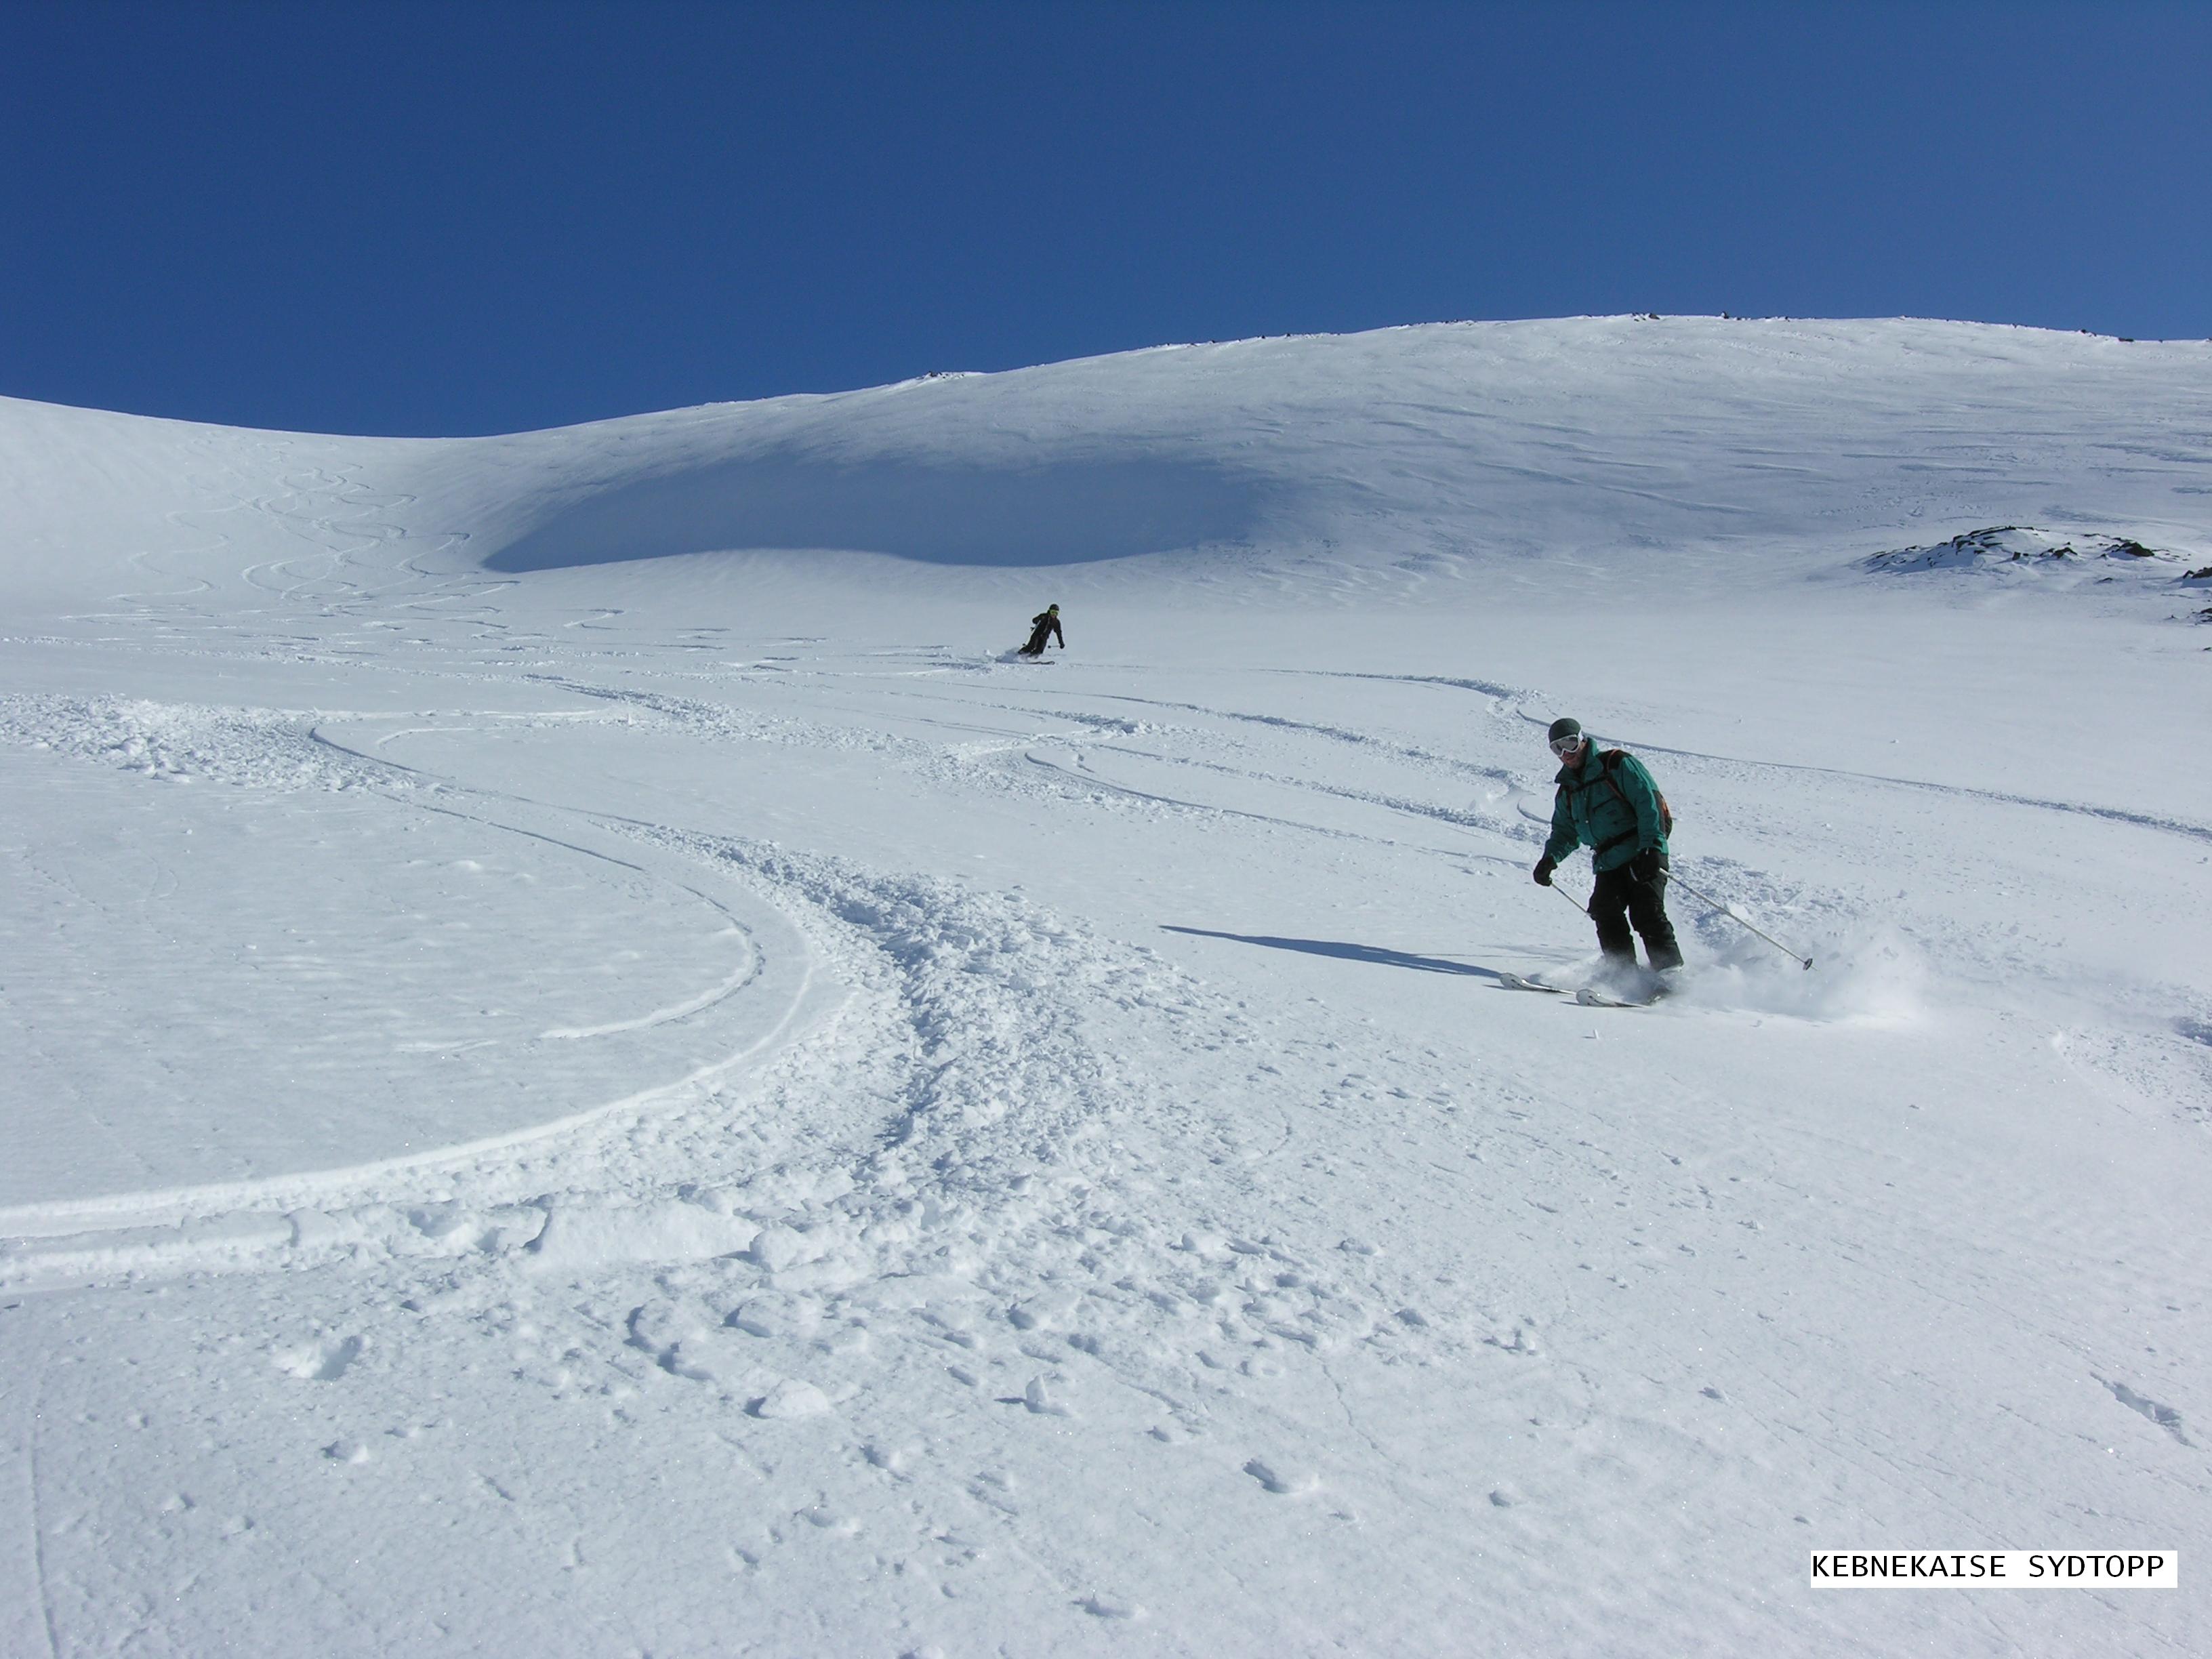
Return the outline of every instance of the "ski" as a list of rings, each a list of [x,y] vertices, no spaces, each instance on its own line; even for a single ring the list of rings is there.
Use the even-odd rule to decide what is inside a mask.
[[[1671,988],[1662,983],[1653,987],[1645,995],[1625,995],[1592,987],[1577,987],[1562,985],[1518,974],[1501,973],[1498,977],[1499,988],[1519,991],[1543,993],[1571,998],[1581,1006],[1594,1007],[1636,1008],[1649,1006],[1669,995]]]
[[[1573,988],[1554,984],[1527,976],[1511,973],[1500,973],[1498,976],[1499,988],[1511,990],[1543,993],[1561,995],[1575,995]]]
[[[1619,996],[1591,988],[1583,988],[1575,993],[1575,1000],[1582,1006],[1612,1008],[1634,1008],[1644,1007],[1658,1000],[1656,995],[1648,1000]]]
[[[1592,988],[1584,988],[1575,994],[1577,1002],[1583,1006],[1620,1008],[1637,1008],[1648,1007],[1668,998],[1673,988],[1663,981],[1652,986],[1641,995],[1623,995]]]

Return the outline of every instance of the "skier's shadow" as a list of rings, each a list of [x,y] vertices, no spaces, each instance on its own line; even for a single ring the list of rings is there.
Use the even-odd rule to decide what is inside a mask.
[[[1462,961],[1347,942],[1248,935],[1162,923],[1162,930],[1197,937],[1205,937],[1391,967],[1437,973],[1484,977],[1502,982],[1506,976],[1498,970]]]

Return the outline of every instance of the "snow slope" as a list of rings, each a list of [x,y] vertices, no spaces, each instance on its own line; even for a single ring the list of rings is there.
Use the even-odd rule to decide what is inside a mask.
[[[0,402],[0,831],[8,1158],[0,1166],[0,1352],[15,1519],[0,1555],[0,1650],[665,1653],[2191,1653],[2212,1638],[2198,1591],[1850,1595],[1806,1587],[1813,1548],[2199,1548],[2212,1509],[2203,1194],[2212,1169],[2212,781],[2192,757],[2212,699],[2212,349],[1936,323],[1595,319],[1211,345],[486,440],[415,441],[238,432]],[[1589,923],[1528,879],[1550,805],[1543,725],[1565,712],[1646,757],[1673,802],[1688,988],[1661,1009],[1613,1012],[1501,990],[1504,973],[1587,970]],[[1004,652],[1047,600],[1062,603],[1072,648],[1037,666]],[[1803,972],[1723,908],[1816,959]]]

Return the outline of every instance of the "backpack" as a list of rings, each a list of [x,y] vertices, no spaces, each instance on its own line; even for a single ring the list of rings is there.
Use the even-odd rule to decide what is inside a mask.
[[[1605,781],[1625,808],[1629,806],[1625,793],[1612,775],[1621,763],[1630,757],[1626,750],[1617,747],[1601,751],[1599,757]],[[1668,801],[1653,780],[1662,836],[1671,839],[1674,823]]]

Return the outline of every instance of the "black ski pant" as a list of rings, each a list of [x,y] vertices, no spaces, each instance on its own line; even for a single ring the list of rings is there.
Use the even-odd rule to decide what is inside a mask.
[[[1042,656],[1052,631],[1049,623],[1036,627],[1027,642],[1021,649],[1023,655]]]
[[[1663,862],[1660,872],[1650,882],[1638,882],[1626,866],[1598,873],[1587,909],[1595,924],[1600,948],[1607,957],[1632,967],[1636,961],[1631,928],[1642,936],[1651,968],[1657,969],[1680,966],[1683,959],[1664,906],[1664,890],[1668,877]]]

